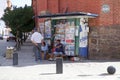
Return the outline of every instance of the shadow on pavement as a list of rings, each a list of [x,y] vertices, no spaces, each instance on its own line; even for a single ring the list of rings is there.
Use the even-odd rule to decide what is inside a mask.
[[[103,73],[98,76],[109,76],[120,75],[118,74],[113,74]],[[120,77],[119,76],[119,78],[120,78]]]
[[[41,73],[43,74],[39,74],[42,75],[55,75],[57,73]]]
[[[77,75],[80,77],[87,77],[92,76],[94,75]]]
[[[103,73],[98,76],[109,76],[111,75],[107,73]]]

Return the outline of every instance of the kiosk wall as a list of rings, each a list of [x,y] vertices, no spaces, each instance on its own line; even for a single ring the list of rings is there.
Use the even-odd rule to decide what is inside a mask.
[[[88,19],[86,18],[74,18],[72,19],[63,19],[65,20],[61,19],[51,20],[51,34],[50,36],[48,35],[46,35],[50,37],[48,38],[51,40],[51,45],[54,46],[56,42],[57,39],[60,39],[61,41],[61,43],[63,43],[65,47],[65,54],[68,56],[79,56],[87,58],[88,54],[88,35],[89,29],[87,21],[88,23]],[[50,33],[49,31],[46,32],[49,32]]]

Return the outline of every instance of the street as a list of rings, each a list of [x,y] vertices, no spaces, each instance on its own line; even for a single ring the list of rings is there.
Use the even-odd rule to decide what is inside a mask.
[[[30,41],[25,43],[23,44],[25,45],[21,46],[21,50],[17,52],[18,54],[18,65],[14,66],[13,67],[12,60],[13,59],[8,59],[1,57],[0,58],[0,80],[51,80],[49,79],[54,80],[120,80],[120,70],[119,66],[120,62],[119,61],[115,61],[93,60],[82,60],[77,62],[71,61],[63,61],[63,74],[56,74],[56,61],[49,61],[45,60],[36,62],[34,59],[32,48],[33,48],[31,42],[30,44]],[[111,65],[115,67],[116,71],[115,74],[111,75],[107,73],[107,67]],[[5,52],[5,48],[5,47],[9,45],[9,46],[14,45],[14,42],[10,42],[2,41],[1,42],[2,45],[0,46],[2,49],[3,47]]]
[[[6,49],[7,46],[11,46],[14,47],[15,43],[15,41],[11,41],[7,42],[5,38],[4,40],[0,40],[0,56],[1,56],[5,53]]]
[[[77,62],[79,63],[75,62],[67,62],[69,63],[64,62],[63,67],[63,74],[56,74],[56,67],[54,62],[50,62],[49,64],[45,64],[47,63],[43,61],[33,65],[21,66],[20,65],[16,66],[1,66],[0,69],[0,80],[51,80],[49,79],[54,80],[120,80],[120,69],[118,64],[120,63],[120,62],[96,62],[98,61],[94,62],[90,61],[86,62]],[[116,73],[112,75],[109,75],[106,70],[109,65],[111,65],[115,66],[116,70]]]

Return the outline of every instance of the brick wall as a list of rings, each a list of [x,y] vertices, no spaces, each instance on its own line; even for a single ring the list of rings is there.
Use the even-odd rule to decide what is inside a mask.
[[[113,25],[120,24],[120,9],[119,4],[120,6],[120,0],[101,0],[101,8],[103,4],[106,4],[110,6],[110,12],[106,13],[105,13],[101,11],[100,13],[99,22],[100,24],[98,25],[102,26]]]
[[[120,25],[117,25],[115,26],[98,27],[90,27],[89,40],[89,58],[92,59],[120,59],[120,34],[119,36],[120,32]]]
[[[67,11],[68,12],[89,12],[99,14],[100,12],[100,0],[91,0],[93,1],[88,0],[84,1],[85,0],[35,0],[36,4],[35,6],[36,6],[37,13],[35,14],[39,15],[41,11],[46,11],[47,10],[51,12],[52,13],[63,13]],[[94,23],[96,21],[97,22],[98,22],[99,19],[95,20],[95,21],[93,19]],[[38,22],[41,21],[40,19]],[[34,3],[34,0],[33,1]]]
[[[95,23],[98,23],[94,25],[99,26],[106,26],[116,24],[120,24],[120,10],[119,3],[120,5],[120,0],[91,0],[93,1],[89,0],[33,0],[34,3],[34,1],[38,2],[34,4],[36,4],[37,15],[39,15],[41,11],[45,11],[47,10],[51,12],[52,13],[63,13],[67,11],[68,12],[89,12],[99,14],[99,18],[98,16],[96,20],[91,20]],[[110,12],[106,13],[102,12],[102,8],[103,4],[106,4],[110,6]]]
[[[100,1],[101,0],[91,0],[93,1],[87,0],[59,0],[60,2],[60,11],[63,12],[64,12],[65,9],[68,8],[68,12],[81,12],[79,11],[83,12],[86,12],[99,13]]]
[[[100,14],[99,19],[99,24],[100,26],[111,25],[113,24],[113,0],[101,0],[101,10],[99,16]],[[109,5],[110,9],[110,11],[106,13],[102,11],[102,7],[104,4],[107,5]]]
[[[120,24],[120,0],[115,0],[113,4],[113,14],[114,12],[113,16],[114,18],[113,19],[113,23],[116,24]]]
[[[49,10],[51,13],[56,14],[54,13],[59,13],[59,0],[48,0],[48,4],[46,5],[48,5],[48,9],[46,10]]]

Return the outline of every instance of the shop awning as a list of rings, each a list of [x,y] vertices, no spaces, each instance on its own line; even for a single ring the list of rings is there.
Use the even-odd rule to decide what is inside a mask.
[[[98,14],[89,13],[81,12],[73,12],[71,13],[63,13],[51,14],[47,14],[38,16],[34,16],[35,19],[35,17],[40,18],[45,18],[56,19],[60,19],[73,18],[82,18],[80,17],[89,18],[94,18],[98,16]]]

